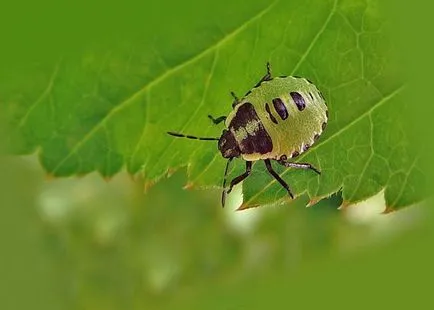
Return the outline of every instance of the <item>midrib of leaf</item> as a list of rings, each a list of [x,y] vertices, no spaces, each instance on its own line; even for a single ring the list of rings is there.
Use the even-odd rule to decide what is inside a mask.
[[[94,135],[113,117],[118,113],[132,104],[143,94],[152,88],[179,71],[201,59],[221,46],[236,36],[252,23],[259,19],[274,7],[280,0],[276,0],[264,9],[230,33],[222,38],[222,39],[196,55],[169,69],[144,86],[128,98],[126,99],[109,111],[104,118],[97,122],[93,128],[81,139],[76,144],[54,168],[52,171],[53,174],[74,154]]]
[[[305,156],[314,152],[316,154],[315,150],[322,145],[328,143],[353,126],[363,119],[365,117],[371,114],[376,109],[380,107],[386,103],[393,98],[403,90],[404,86],[401,86],[386,96],[375,104],[371,106],[372,107],[363,113],[355,119],[347,124],[323,141],[310,149],[309,152],[302,154],[299,158],[299,160],[303,159]],[[266,191],[276,180],[273,179],[267,183],[263,188],[263,189],[259,191],[248,200],[243,202],[243,205],[249,205],[249,203],[253,201],[260,195]],[[291,169],[286,169],[280,176],[282,177]]]
[[[190,124],[192,120],[194,120],[198,112],[202,107],[206,100],[205,100],[208,94],[211,79],[212,79],[218,58],[218,50],[217,48],[214,55],[213,60],[210,71],[207,78],[205,87],[202,96],[200,103],[197,106],[194,111],[189,117],[184,124],[181,129],[180,132],[184,132],[186,127]],[[154,164],[157,168],[161,161],[161,160],[167,151],[172,149],[171,148],[172,144],[174,143],[175,139],[172,139],[169,144],[161,153],[158,160],[158,161]],[[176,156],[175,152],[172,157]]]
[[[324,32],[333,16],[336,11],[338,1],[335,0],[331,9],[329,13],[314,37],[312,39],[305,51],[300,57],[299,61],[295,65],[290,75],[293,75],[304,61],[309,54],[312,49],[323,32]],[[207,171],[211,165],[211,163],[221,154],[216,154],[213,159],[205,168],[196,178],[197,179]],[[202,99],[201,103],[193,114],[189,118],[183,127],[184,129],[190,122],[192,120],[203,103]],[[269,7],[261,13],[260,13],[258,17],[264,15],[272,6],[278,2],[278,0]],[[256,48],[258,35],[255,39],[253,50]],[[254,18],[248,23],[246,23],[242,26],[246,26],[258,18]],[[170,145],[161,153],[164,154],[169,148],[170,150]],[[213,69],[217,56],[216,55],[213,62]],[[210,84],[207,83],[204,94]],[[239,28],[237,32],[239,32],[244,29]],[[194,183],[193,179],[188,181]],[[158,166],[159,162],[156,163],[155,166]],[[208,82],[211,78],[211,75],[208,79]],[[163,156],[159,156],[160,160]],[[232,36],[229,38],[227,37],[228,41]]]

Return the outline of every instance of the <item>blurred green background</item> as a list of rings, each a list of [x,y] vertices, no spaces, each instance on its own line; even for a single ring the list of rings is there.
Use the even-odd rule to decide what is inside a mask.
[[[219,207],[219,191],[186,191],[181,188],[186,182],[185,171],[181,170],[152,187],[143,195],[144,184],[122,173],[107,182],[95,173],[79,178],[48,180],[34,156],[16,157],[5,156],[0,159],[0,234],[2,249],[0,256],[0,309],[177,309],[352,308],[423,308],[432,303],[430,289],[433,267],[433,213],[428,203],[386,215],[379,214],[384,206],[381,194],[359,206],[337,211],[341,199],[337,195],[311,208],[305,208],[306,201],[301,199],[291,205],[234,212],[233,208],[240,197],[240,189],[232,195],[227,210]],[[169,20],[180,27],[167,27],[168,31],[178,32],[182,39],[183,21],[193,14],[203,14],[202,24],[218,9],[227,12],[228,20],[236,13],[242,12],[247,15],[264,5],[265,1],[248,4],[242,1],[201,3],[196,7],[186,7],[181,3],[165,0],[158,3],[105,3],[93,1],[85,4],[48,1],[29,3],[3,2],[0,7],[0,33],[3,41],[0,61],[1,69],[19,68],[35,61],[49,61],[61,53],[74,52],[94,42],[95,37],[108,42],[127,33],[132,36],[152,37],[152,29],[131,30],[141,23],[142,12],[151,10],[155,25]],[[428,160],[432,152],[430,117],[433,113],[430,94],[433,51],[428,33],[433,27],[430,7],[423,7],[421,1],[413,1],[411,5],[389,1],[384,6],[392,21],[391,34],[403,52],[400,56],[410,78],[416,107],[422,110],[408,121],[421,124],[421,147],[425,147]],[[426,169],[431,172],[433,165],[427,160]],[[168,46],[183,43],[168,42]]]
[[[306,201],[301,200],[289,206],[260,208],[237,212],[233,211],[240,194],[240,188],[231,196],[227,209],[222,210],[219,205],[219,191],[190,191],[181,189],[186,180],[184,170],[150,188],[143,196],[143,186],[123,173],[106,183],[97,173],[76,179],[47,180],[34,157],[4,159],[0,165],[1,229],[2,247],[0,301],[2,309],[253,309],[293,307],[302,308],[345,305],[349,307],[399,306],[429,299],[429,272],[432,267],[432,211],[423,206],[415,206],[387,215],[380,215],[384,204],[381,194],[360,205],[339,211],[340,198],[336,195],[312,208],[305,208]]]

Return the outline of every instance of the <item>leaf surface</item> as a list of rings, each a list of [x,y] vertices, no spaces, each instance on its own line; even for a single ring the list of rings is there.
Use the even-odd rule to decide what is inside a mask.
[[[342,189],[345,203],[360,201],[384,189],[387,205],[390,210],[409,205],[422,199],[418,185],[423,177],[419,165],[419,157],[407,132],[405,117],[408,106],[405,99],[405,84],[394,57],[393,46],[385,32],[385,23],[375,1],[360,0],[326,1],[257,1],[247,7],[242,1],[234,1],[231,11],[216,3],[209,7],[192,0],[177,8],[179,14],[160,15],[151,10],[143,17],[143,32],[110,42],[89,44],[78,52],[58,55],[55,60],[35,64],[5,75],[5,82],[0,86],[1,106],[9,131],[8,148],[16,154],[27,154],[39,150],[41,163],[50,174],[56,176],[82,175],[97,170],[106,178],[116,174],[124,167],[132,174],[143,174],[148,181],[154,182],[173,169],[188,165],[189,186],[206,187],[220,186],[225,162],[214,143],[171,138],[165,132],[175,131],[198,136],[219,137],[223,128],[212,124],[206,115],[227,115],[231,109],[230,90],[243,95],[265,74],[265,63],[270,60],[274,75],[296,75],[308,77],[323,91],[329,106],[330,118],[325,134],[299,161],[311,162],[322,171],[321,177],[307,171],[285,170],[275,165],[276,169],[290,185],[296,195],[307,193],[313,202]],[[286,200],[287,194],[265,171],[263,163],[257,162],[250,177],[243,183],[244,208]],[[234,176],[242,172],[244,165],[239,159],[229,175]]]

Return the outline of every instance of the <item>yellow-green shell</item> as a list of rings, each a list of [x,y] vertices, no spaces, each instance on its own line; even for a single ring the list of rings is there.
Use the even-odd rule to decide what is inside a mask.
[[[248,102],[252,104],[263,126],[271,138],[273,146],[272,151],[265,154],[256,153],[250,154],[241,154],[242,158],[247,161],[253,161],[263,159],[280,159],[283,155],[289,158],[297,156],[307,150],[321,134],[327,122],[328,118],[327,106],[322,95],[315,85],[303,78],[289,76],[287,77],[276,77],[270,80],[263,81],[261,84],[254,88],[243,98],[239,101],[232,112],[228,115],[225,123],[228,128],[234,134],[235,140],[240,144],[245,137],[246,132],[250,134],[255,131],[257,124],[253,122],[246,125],[245,130],[239,130],[235,131],[230,127],[230,123],[236,115],[239,107]],[[283,120],[276,111],[271,101],[276,98],[280,98],[285,106],[289,116]],[[298,92],[303,98],[305,103],[305,107],[301,112],[298,108],[290,94],[292,92]],[[272,121],[269,112],[266,111],[266,103],[268,103],[270,112],[277,122],[277,124]]]

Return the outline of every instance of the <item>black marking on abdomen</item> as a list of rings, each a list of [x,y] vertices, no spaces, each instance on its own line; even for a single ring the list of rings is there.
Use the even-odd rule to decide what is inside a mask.
[[[283,120],[287,119],[288,117],[288,112],[283,102],[280,98],[274,98],[272,101],[274,108],[281,118]]]
[[[298,156],[299,154],[299,152],[298,151],[294,151],[293,153],[292,151],[291,158],[294,158]]]
[[[272,141],[270,136],[264,127],[255,110],[254,106],[251,103],[247,102],[239,106],[235,116],[231,121],[229,125],[229,129],[235,133],[240,130],[246,131],[247,135],[242,141],[238,141],[240,150],[242,154],[250,154],[255,153],[264,154],[268,153],[272,151],[273,147]],[[256,127],[255,131],[252,133],[247,132],[247,127],[253,125]]]
[[[322,130],[324,131],[326,127],[327,123],[328,122],[323,122],[322,125]]]
[[[303,97],[300,93],[296,92],[290,92],[290,94],[299,111],[303,111],[304,110],[306,105]]]
[[[303,149],[303,151],[307,151],[310,147],[310,144],[304,144]]]
[[[267,113],[268,113],[270,118],[273,123],[278,124],[277,120],[276,119],[271,113],[270,108],[268,103],[266,103],[265,108]]]

